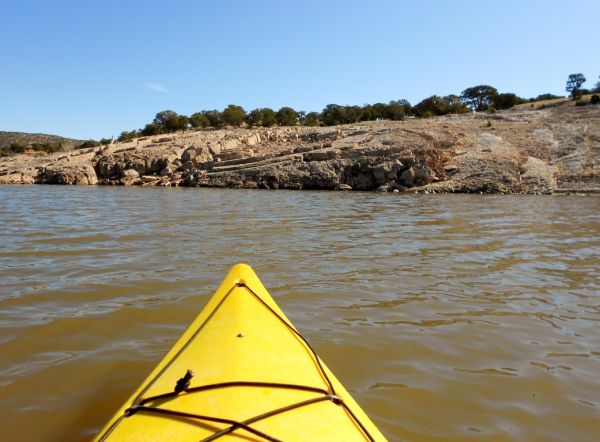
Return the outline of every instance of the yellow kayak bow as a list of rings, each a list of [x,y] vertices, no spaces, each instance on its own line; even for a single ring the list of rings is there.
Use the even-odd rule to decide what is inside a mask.
[[[203,310],[134,394],[117,412],[97,437],[96,441],[251,441],[386,441],[384,437],[275,303],[252,269],[247,264],[237,264],[230,272]]]

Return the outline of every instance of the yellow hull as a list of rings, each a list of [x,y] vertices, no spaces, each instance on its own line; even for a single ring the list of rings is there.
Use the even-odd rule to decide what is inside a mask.
[[[386,441],[383,436],[281,311],[251,268],[243,263],[234,267],[200,314],[134,394],[117,412],[97,437],[97,441],[258,441]],[[186,386],[187,370],[194,372]],[[176,394],[174,390],[179,383],[180,389]]]

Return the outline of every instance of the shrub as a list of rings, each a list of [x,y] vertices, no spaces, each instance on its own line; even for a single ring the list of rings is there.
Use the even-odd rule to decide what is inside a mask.
[[[91,148],[95,147],[100,146],[100,143],[97,141],[90,139],[77,146],[76,149],[84,149]]]
[[[530,101],[540,101],[547,100],[564,98],[564,96],[555,95],[550,93],[544,93],[546,94],[541,94],[539,95],[535,98],[530,99]]]
[[[585,106],[587,104],[586,101],[581,98],[578,98],[575,103],[576,106]]]
[[[25,151],[25,147],[26,147],[23,143],[17,142],[12,142],[9,147],[9,151],[12,153],[22,153]]]
[[[130,141],[140,136],[139,132],[135,130],[131,131],[122,131],[117,140],[117,141],[121,142],[125,142]],[[148,124],[141,132],[141,134],[146,135],[154,135],[154,133],[150,133],[148,129],[151,125],[154,129],[159,127],[153,124]]]
[[[596,94],[593,94],[590,100],[590,104],[596,104],[600,103],[600,95]]]

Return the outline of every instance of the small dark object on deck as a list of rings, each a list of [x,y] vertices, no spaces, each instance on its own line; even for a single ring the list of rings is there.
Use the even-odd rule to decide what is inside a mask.
[[[176,385],[174,389],[175,393],[179,393],[188,389],[190,385],[190,381],[194,375],[193,371],[188,369],[183,377],[177,381]]]

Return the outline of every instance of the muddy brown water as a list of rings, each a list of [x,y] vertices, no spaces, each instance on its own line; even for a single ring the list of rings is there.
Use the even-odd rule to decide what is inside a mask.
[[[233,264],[244,260],[253,266],[278,303],[391,441],[597,440],[600,430],[600,197],[543,197],[440,195],[386,195],[359,193],[140,188],[0,186],[0,441],[89,440],[137,386],[190,323]]]

